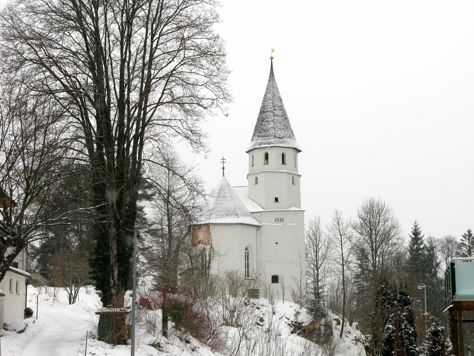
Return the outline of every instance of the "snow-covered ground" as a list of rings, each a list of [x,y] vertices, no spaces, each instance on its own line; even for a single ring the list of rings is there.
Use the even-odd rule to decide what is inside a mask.
[[[254,355],[274,356],[293,355],[297,356],[334,354],[340,356],[365,355],[362,345],[357,341],[361,336],[359,332],[347,326],[343,339],[335,337],[332,343],[323,347],[310,342],[303,338],[291,333],[291,323],[296,320],[305,323],[310,320],[305,309],[295,304],[287,302],[270,303],[265,299],[251,301],[246,310],[245,324],[241,327],[222,326],[223,345],[220,353],[214,352],[191,337],[172,329],[168,338],[160,337],[161,311],[141,313],[138,324],[136,356],[182,355],[187,356]],[[9,331],[1,331],[1,356],[84,356],[86,332],[89,334],[87,356],[130,356],[130,346],[112,346],[95,340],[98,318],[94,313],[101,305],[95,290],[91,287],[81,289],[78,303],[68,306],[66,292],[62,289],[44,288],[36,288],[29,286],[28,305],[36,312],[36,296],[39,295],[39,319],[31,318],[26,320],[28,326],[24,332],[19,334]],[[335,336],[339,331],[335,316],[331,316]],[[150,324],[157,327],[150,330]]]

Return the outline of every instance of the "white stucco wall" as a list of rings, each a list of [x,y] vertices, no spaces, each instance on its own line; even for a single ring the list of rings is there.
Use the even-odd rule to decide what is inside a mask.
[[[26,287],[25,285],[26,277],[22,275],[8,271],[3,279],[0,283],[0,289],[2,289],[5,295],[4,297],[0,297],[3,299],[3,322],[7,323],[14,319],[24,319],[25,297]],[[11,281],[11,289],[10,286],[10,279]],[[17,288],[17,283],[18,285],[18,291]]]
[[[300,189],[300,176],[298,172],[297,161],[297,150],[291,148],[277,147],[264,147],[253,150],[249,152],[249,172],[247,176],[248,181],[249,197],[258,203],[265,209],[287,209],[292,207],[301,208]],[[268,164],[264,164],[264,157],[265,153],[269,153],[269,159]],[[281,158],[283,152],[286,157],[286,164],[283,164]],[[258,184],[256,184],[255,178],[258,178]],[[274,202],[277,196],[279,202]]]
[[[215,275],[221,276],[227,271],[239,271],[244,278],[244,251],[247,246],[250,251],[250,277],[255,278],[261,296],[267,297],[271,296],[278,299],[292,300],[292,292],[299,292],[304,284],[304,253],[305,249],[304,236],[304,210],[274,210],[251,214],[263,225],[259,227],[240,224],[211,224],[211,238],[212,252],[210,272]],[[277,284],[272,283],[272,275],[277,275],[279,280]]]
[[[292,300],[292,291],[299,292],[301,287],[305,284],[304,275],[305,248],[304,235],[304,211],[276,211],[268,211],[254,214],[255,217],[262,225],[259,232],[257,251],[258,251],[257,258],[259,262],[258,278],[261,291],[263,292],[270,289],[278,299]],[[279,284],[272,284],[271,275],[277,275],[279,279]]]
[[[221,275],[227,271],[239,271],[244,278],[244,255],[245,247],[249,247],[250,277],[254,279],[256,272],[256,249],[257,227],[255,226],[240,224],[211,224],[211,244],[212,248],[210,266],[210,272],[217,275]]]

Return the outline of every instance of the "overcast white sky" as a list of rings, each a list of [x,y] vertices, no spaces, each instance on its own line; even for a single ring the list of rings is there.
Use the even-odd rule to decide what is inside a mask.
[[[221,14],[222,23],[217,27],[226,42],[231,73],[229,83],[234,102],[228,106],[228,118],[222,115],[211,118],[203,125],[209,136],[209,152],[208,156],[184,154],[188,163],[194,163],[209,188],[215,186],[221,175],[219,160],[224,155],[228,161],[226,175],[232,185],[246,185],[247,157],[245,151],[249,144],[268,77],[270,49],[275,48],[275,74],[296,137],[302,150],[299,168],[302,175],[302,206],[307,212],[306,219],[319,214],[324,224],[329,221],[335,209],[339,209],[348,217],[354,217],[358,206],[368,197],[379,197],[389,204],[400,221],[406,237],[414,220],[418,220],[426,235],[441,237],[447,234],[459,235],[469,227],[474,227],[474,2],[470,0],[443,1],[437,0],[284,0],[222,0]]]
[[[208,131],[210,152],[206,158],[194,157],[200,173],[210,188],[217,183],[221,174],[219,160],[224,155],[228,161],[226,175],[232,185],[246,185],[247,157],[245,151],[249,144],[268,77],[270,49],[276,48],[274,64],[276,77],[294,132],[302,150],[299,167],[302,175],[302,205],[307,212],[306,219],[318,214],[324,223],[329,221],[335,209],[339,209],[348,217],[353,217],[362,201],[370,196],[381,198],[389,204],[400,221],[406,236],[415,218],[419,222],[426,235],[441,237],[447,234],[459,235],[474,225],[474,1],[402,0],[387,1],[337,0],[287,1],[269,0],[224,0],[221,9],[222,22],[218,28],[227,44],[229,68],[232,72],[229,83],[234,100],[228,110],[229,117],[218,116],[207,121],[204,128]]]

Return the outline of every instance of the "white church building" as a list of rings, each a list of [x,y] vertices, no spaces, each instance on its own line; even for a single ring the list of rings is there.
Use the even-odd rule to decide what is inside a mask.
[[[227,271],[237,271],[241,276],[254,282],[255,286],[250,296],[268,297],[272,296],[279,299],[292,300],[294,295],[302,295],[304,288],[305,243],[304,234],[304,212],[301,208],[300,182],[301,176],[298,172],[298,155],[301,151],[297,143],[275,79],[272,59],[268,82],[250,144],[247,151],[248,157],[248,186],[233,186],[223,177],[214,194],[214,202],[206,218],[193,228],[193,243],[203,249],[211,274],[222,275]]]

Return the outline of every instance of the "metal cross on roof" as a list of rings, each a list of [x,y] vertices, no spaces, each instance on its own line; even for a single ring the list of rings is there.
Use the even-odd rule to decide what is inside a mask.
[[[221,157],[223,158],[219,161],[222,163],[222,175],[224,178],[225,174],[225,163],[227,163],[226,159],[224,158],[226,157]]]

